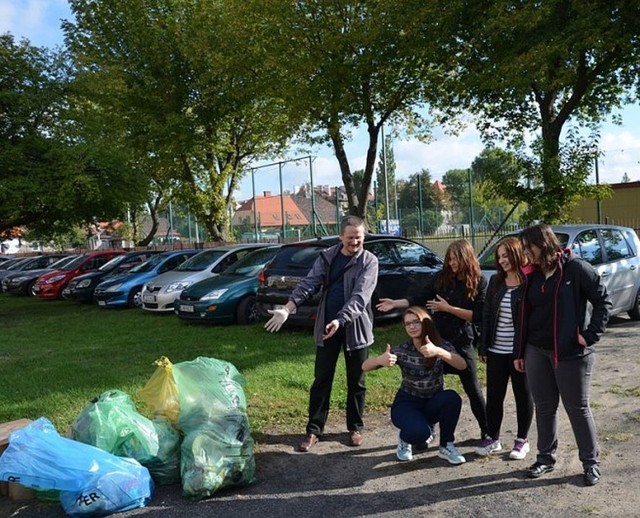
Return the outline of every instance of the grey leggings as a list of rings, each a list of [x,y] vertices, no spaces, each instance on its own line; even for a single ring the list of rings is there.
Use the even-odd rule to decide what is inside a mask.
[[[569,418],[578,448],[579,458],[585,469],[599,463],[599,456],[596,429],[590,406],[591,377],[595,358],[594,353],[581,357],[562,360],[554,368],[553,352],[527,344],[525,355],[525,365],[528,383],[534,402],[538,435],[537,444],[538,451],[537,462],[549,465],[555,464],[557,445],[557,410],[560,397]]]

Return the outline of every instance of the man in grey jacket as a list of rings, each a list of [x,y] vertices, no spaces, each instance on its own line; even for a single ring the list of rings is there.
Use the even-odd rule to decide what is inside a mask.
[[[293,292],[284,308],[268,311],[273,315],[264,327],[271,332],[277,332],[300,304],[322,289],[314,331],[316,350],[314,374],[315,378],[310,390],[309,417],[305,436],[298,447],[298,451],[307,452],[318,442],[323,433],[329,411],[330,395],[340,349],[344,351],[347,380],[347,401],[346,422],[351,446],[362,445],[363,413],[366,392],[364,375],[361,366],[368,356],[368,348],[373,342],[373,318],[371,306],[371,298],[377,283],[378,263],[376,256],[364,249],[365,223],[360,217],[348,216],[341,220],[340,242],[321,253],[308,274]]]

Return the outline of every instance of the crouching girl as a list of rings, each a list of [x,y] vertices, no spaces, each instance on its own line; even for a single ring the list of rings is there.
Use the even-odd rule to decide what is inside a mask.
[[[440,444],[438,456],[452,464],[460,464],[465,462],[464,456],[459,453],[454,444],[454,435],[461,409],[461,397],[453,390],[444,388],[444,364],[446,363],[458,370],[466,369],[466,362],[447,341],[442,340],[426,309],[413,305],[404,311],[403,324],[409,340],[392,348],[389,344],[383,354],[368,359],[361,365],[364,372],[383,367],[399,366],[402,374],[402,382],[391,408],[391,418],[393,423],[399,430],[397,456],[400,461],[408,461],[412,459],[413,445],[425,445],[431,441],[434,424],[438,423],[440,428]]]

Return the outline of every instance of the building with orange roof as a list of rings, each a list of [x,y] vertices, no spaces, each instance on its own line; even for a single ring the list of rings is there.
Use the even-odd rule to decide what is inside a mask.
[[[309,220],[298,206],[289,195],[271,195],[270,191],[265,191],[263,195],[248,200],[241,204],[235,213],[232,219],[232,225],[235,227],[242,226],[255,227],[257,217],[257,226],[262,230],[280,230],[283,226],[283,210],[285,217],[285,222],[286,226],[295,227],[306,226],[310,224]]]

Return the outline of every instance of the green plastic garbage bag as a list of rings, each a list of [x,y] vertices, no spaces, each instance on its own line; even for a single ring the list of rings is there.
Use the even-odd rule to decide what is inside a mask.
[[[103,393],[87,405],[72,424],[71,430],[73,439],[91,445],[118,456],[132,458],[147,468],[157,484],[169,484],[179,481],[179,458],[180,436],[167,420],[159,419],[152,421],[139,413],[129,395],[119,390],[112,390]]]
[[[205,498],[222,488],[248,485],[254,481],[255,473],[254,445],[246,412],[246,398],[243,388],[245,380],[235,367],[228,362],[212,358],[199,357],[192,361],[179,363],[173,366],[173,373],[178,391],[180,406],[179,425],[185,435],[181,450],[181,472],[183,492],[186,496]]]
[[[253,453],[254,442],[250,435],[248,422],[245,416],[238,414],[222,416],[216,420],[209,422],[208,426],[188,433],[185,437],[182,444],[181,469],[183,495],[199,499],[209,497],[222,488],[247,486],[255,481],[255,459]]]

